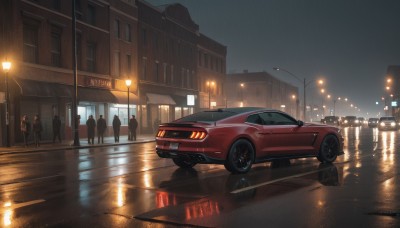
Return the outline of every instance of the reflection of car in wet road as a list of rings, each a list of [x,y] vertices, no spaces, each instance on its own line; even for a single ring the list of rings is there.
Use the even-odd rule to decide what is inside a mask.
[[[251,168],[252,164],[284,158],[294,158],[317,157],[319,161],[329,163],[335,161],[337,156],[342,154],[343,144],[343,139],[338,128],[319,124],[304,123],[296,120],[284,112],[257,108],[229,108],[201,112],[187,116],[172,122],[160,125],[156,138],[156,150],[158,155],[163,158],[172,158],[175,164],[183,168],[190,168],[198,163],[209,164],[224,164],[226,169],[233,173],[247,173]]]

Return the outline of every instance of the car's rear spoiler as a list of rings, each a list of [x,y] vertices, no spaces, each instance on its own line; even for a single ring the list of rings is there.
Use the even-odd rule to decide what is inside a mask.
[[[213,122],[203,122],[199,121],[197,122],[183,122],[181,123],[177,122],[165,123],[158,125],[161,127],[195,127],[199,125],[207,125],[216,124]]]

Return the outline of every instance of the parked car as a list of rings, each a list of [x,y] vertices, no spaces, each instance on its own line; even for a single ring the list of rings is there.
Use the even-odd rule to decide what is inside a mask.
[[[156,151],[159,157],[172,159],[175,164],[182,168],[190,168],[197,164],[224,164],[225,168],[232,173],[247,173],[251,168],[252,164],[280,159],[315,157],[321,162],[330,163],[336,160],[337,156],[343,154],[343,138],[340,133],[340,128],[319,124],[302,122],[281,111],[258,108],[227,108],[200,112],[187,116],[169,123],[161,124],[156,135]]]
[[[337,116],[326,116],[324,119],[324,123],[330,125],[339,126],[340,122],[340,118]]]
[[[369,118],[368,121],[368,125],[369,127],[374,128],[378,126],[379,119],[377,118]]]
[[[360,126],[359,120],[358,120],[356,116],[346,116],[343,118],[342,125],[344,127],[356,127]]]
[[[381,130],[397,130],[398,128],[398,124],[395,118],[396,117],[388,116],[386,117],[380,117],[378,125],[378,129]]]

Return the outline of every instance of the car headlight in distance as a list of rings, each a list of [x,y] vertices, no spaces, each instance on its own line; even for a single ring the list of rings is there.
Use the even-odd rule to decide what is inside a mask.
[[[345,120],[344,123],[348,123],[348,120]]]
[[[393,127],[397,125],[396,124],[395,122],[391,122],[391,126]]]
[[[359,120],[355,120],[355,123],[359,123]]]
[[[380,126],[384,127],[386,125],[384,124],[386,123],[382,122],[381,121]]]

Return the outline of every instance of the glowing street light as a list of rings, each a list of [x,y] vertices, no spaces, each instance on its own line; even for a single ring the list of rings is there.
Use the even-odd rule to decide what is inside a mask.
[[[6,85],[5,92],[5,97],[6,103],[5,108],[6,126],[6,146],[9,147],[10,147],[10,135],[9,116],[9,104],[10,106],[9,99],[8,80],[8,74],[11,68],[11,62],[7,61],[2,62],[3,72],[4,70],[5,76],[5,87]]]
[[[207,81],[208,92],[209,98],[209,103],[208,101],[209,105],[209,109],[211,109],[211,86],[214,86],[215,84],[215,82],[213,81]]]
[[[306,87],[311,83],[316,81],[314,80],[312,80],[308,82],[306,82],[306,78],[305,78],[302,80],[298,77],[289,71],[285,69],[277,67],[273,67],[273,70],[279,71],[283,71],[287,73],[296,79],[300,82],[303,82],[303,101],[304,99],[303,109],[304,121],[306,121],[306,108],[307,104],[306,99]],[[318,84],[322,85],[325,82],[322,80],[318,80]]]

